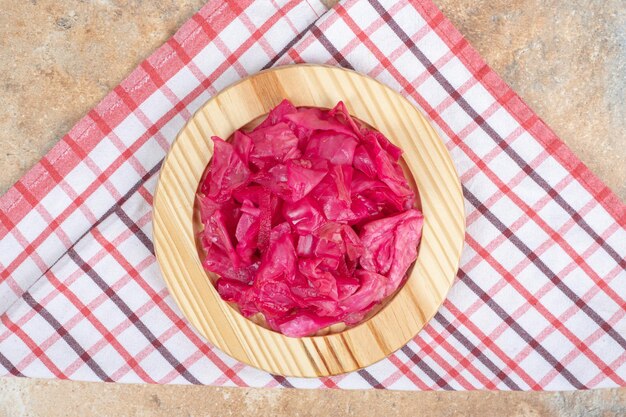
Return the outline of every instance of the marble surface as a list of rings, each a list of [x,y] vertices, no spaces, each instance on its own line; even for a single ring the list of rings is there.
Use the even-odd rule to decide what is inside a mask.
[[[5,191],[93,106],[201,6],[205,0],[22,0],[0,0],[0,172],[0,193]],[[592,170],[622,198],[626,201],[626,8],[623,0],[434,0],[491,65],[555,131]],[[392,415],[575,416],[626,416],[626,389],[562,393],[408,393],[373,391],[360,392],[233,389],[221,388],[103,384],[0,378],[0,417],[8,416],[123,415],[192,416],[253,415],[292,416],[337,415],[374,416],[388,413]]]

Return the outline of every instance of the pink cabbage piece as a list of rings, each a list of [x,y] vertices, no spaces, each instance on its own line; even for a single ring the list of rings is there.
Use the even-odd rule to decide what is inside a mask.
[[[308,311],[304,310],[276,323],[276,328],[285,335],[293,337],[303,337],[313,334],[322,329],[336,323],[336,320],[330,317],[319,316]]]
[[[400,166],[395,158],[380,145],[379,136],[372,133],[367,133],[363,138],[363,145],[371,162],[376,170],[377,177],[383,182],[398,196],[413,196],[413,192],[409,186]]]
[[[237,241],[236,248],[236,253],[243,262],[252,263],[255,250],[259,247],[257,245],[260,226],[260,216],[261,212],[259,208],[254,206],[254,204],[249,200],[244,200],[244,201],[241,207],[241,215],[237,224],[235,235]]]
[[[414,243],[420,241],[423,222],[423,215],[418,210],[410,209],[397,215],[372,221],[364,226],[360,236],[364,249],[363,255],[360,259],[360,263],[364,270],[381,274],[387,276],[385,295],[391,294],[398,288],[408,269],[417,257],[417,247]]]
[[[207,197],[217,202],[224,202],[230,198],[233,190],[246,183],[250,175],[250,170],[235,151],[233,145],[217,137],[213,137],[214,147],[214,153],[210,167],[210,174],[207,179],[202,188]]]
[[[308,159],[299,160],[294,159],[287,162],[286,167],[286,180],[288,188],[292,191],[291,200],[297,201],[303,198],[317,186],[321,182],[328,172],[328,164],[323,160],[312,161]]]
[[[297,113],[293,113],[283,116],[286,121],[290,122],[303,132],[308,132],[310,133],[316,131],[328,131],[336,133],[341,133],[347,135],[356,135],[351,126],[349,126],[332,117],[328,117],[328,112],[316,108],[300,109]]]
[[[304,152],[304,157],[315,158],[323,158],[327,160],[332,164],[337,165],[352,165],[354,157],[355,150],[358,144],[358,140],[354,136],[343,133],[336,133],[332,131],[323,131],[321,130],[314,133],[310,136]]]
[[[288,221],[295,233],[301,236],[311,234],[322,226],[326,221],[326,220],[316,202],[310,198],[306,197],[295,202],[287,202],[283,204],[283,212],[284,218]]]
[[[386,294],[386,286],[387,280],[385,276],[370,271],[362,270],[357,270],[354,276],[359,280],[360,284],[359,288],[350,296],[341,301],[341,309],[347,313],[343,318],[346,324],[354,324],[360,321],[363,316],[369,311],[369,309],[381,301]]]
[[[250,155],[250,160],[253,165],[261,169],[269,165],[270,166],[277,162],[284,162],[291,159],[300,157],[301,152],[298,146],[298,139],[290,129],[288,125],[282,122],[275,125],[262,128],[257,127],[256,129],[248,134],[252,141],[253,146]]]
[[[351,117],[346,106],[341,102],[333,109],[297,108],[285,99],[252,132],[236,131],[229,142],[214,137],[214,154],[208,170],[200,185],[198,196],[201,220],[204,226],[200,239],[204,253],[204,268],[218,275],[216,286],[221,298],[237,305],[242,314],[248,318],[261,313],[269,327],[288,336],[298,337],[307,336],[336,323],[356,324],[368,316],[372,309],[399,288],[416,257],[423,221],[421,213],[414,208],[415,196],[400,166],[401,150],[380,133],[367,128]]]
[[[249,165],[250,155],[252,151],[253,147],[253,143],[251,138],[247,135],[241,131],[236,131],[233,136],[233,140],[232,144],[235,151],[238,155],[242,162],[247,166]]]
[[[272,126],[285,121],[285,116],[290,114],[297,113],[298,109],[292,104],[287,100],[283,100],[280,104],[271,110],[266,118],[261,122],[257,128],[261,129],[267,127]]]

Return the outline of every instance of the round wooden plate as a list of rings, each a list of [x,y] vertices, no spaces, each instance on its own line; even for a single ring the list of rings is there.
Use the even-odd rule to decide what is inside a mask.
[[[275,374],[305,377],[327,376],[355,370],[379,361],[404,345],[422,329],[444,300],[457,272],[465,231],[464,205],[460,183],[449,154],[435,131],[415,107],[400,95],[377,81],[349,70],[315,65],[293,65],[260,72],[227,88],[208,101],[183,128],[163,163],[154,202],[154,239],[156,255],[169,290],[190,323],[214,345],[238,360]],[[405,162],[418,188],[425,221],[418,257],[406,283],[382,309],[367,321],[342,332],[313,337],[291,338],[264,328],[245,318],[220,298],[202,265],[194,234],[194,205],[197,186],[212,155],[211,135],[227,138],[237,129],[266,114],[286,97],[296,106],[331,108],[339,101],[343,101],[351,114],[378,130],[403,149]]]

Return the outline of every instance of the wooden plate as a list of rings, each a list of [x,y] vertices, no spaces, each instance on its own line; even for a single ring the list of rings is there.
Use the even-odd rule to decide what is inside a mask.
[[[377,81],[352,71],[331,67],[311,65],[293,65],[260,72],[227,88],[208,101],[183,128],[164,161],[154,201],[154,239],[156,255],[168,288],[189,322],[214,345],[240,361],[275,374],[306,377],[328,376],[355,370],[379,361],[404,345],[420,331],[441,305],[456,275],[464,239],[465,223],[463,198],[459,180],[449,154],[435,131],[415,107],[400,95]],[[344,101],[351,114],[380,131],[404,150],[404,160],[418,187],[425,220],[418,258],[406,283],[380,311],[364,323],[341,332],[312,337],[290,338],[262,327],[245,318],[221,299],[202,266],[194,234],[194,202],[198,183],[212,155],[211,136],[228,137],[237,129],[266,114],[285,98],[297,106],[331,108],[339,101]]]

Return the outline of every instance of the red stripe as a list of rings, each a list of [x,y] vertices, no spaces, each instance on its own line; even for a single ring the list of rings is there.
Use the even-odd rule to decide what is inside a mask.
[[[414,384],[417,389],[424,391],[430,390],[430,387],[420,378],[414,373],[408,365],[404,363],[398,358],[396,354],[391,354],[388,358],[391,363],[396,366],[403,376],[405,376]]]
[[[465,357],[446,340],[443,335],[435,331],[432,326],[428,326],[423,330],[433,338],[434,344],[426,343],[423,337],[415,338],[414,341],[424,354],[434,361],[446,374],[445,378],[442,375],[441,379],[449,383],[450,382],[458,383],[464,390],[472,390],[477,388],[470,383],[460,372],[459,370],[451,365],[448,360],[442,357],[434,347],[440,346],[455,359],[457,363],[466,365],[465,369],[482,383],[486,389],[496,389],[495,384],[491,384],[479,370]]]
[[[7,315],[0,316],[0,321],[26,345],[29,350],[30,354],[37,358],[57,379],[67,379],[67,377],[54,363],[41,347],[36,344],[27,333],[9,319]],[[22,371],[24,368],[20,362],[14,366]]]

